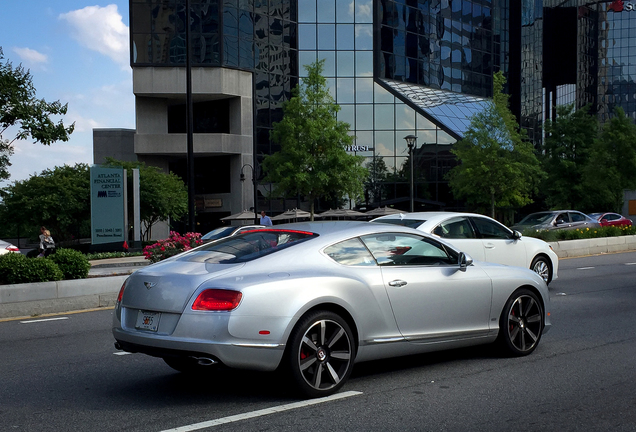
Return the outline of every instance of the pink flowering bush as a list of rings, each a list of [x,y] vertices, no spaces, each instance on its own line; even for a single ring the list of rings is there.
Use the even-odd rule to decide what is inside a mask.
[[[153,263],[160,261],[192,248],[201,244],[202,242],[200,233],[195,233],[189,232],[182,236],[177,232],[171,230],[169,238],[160,240],[153,244],[145,247],[143,250],[143,254],[147,260],[149,260]]]

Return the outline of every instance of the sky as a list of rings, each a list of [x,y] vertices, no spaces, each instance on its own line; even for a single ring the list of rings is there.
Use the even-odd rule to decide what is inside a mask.
[[[30,71],[38,99],[68,103],[67,115],[54,117],[56,124],[61,118],[66,126],[75,123],[75,129],[67,142],[56,142],[47,146],[28,140],[14,142],[14,153],[10,158],[10,179],[0,183],[0,188],[17,181],[24,180],[47,169],[79,163],[93,164],[92,136],[94,128],[135,128],[134,97],[132,91],[132,72],[129,59],[129,29],[128,0],[54,0],[2,0],[2,24],[0,28],[0,42],[4,55],[2,62],[10,61],[14,67],[21,65]],[[17,128],[12,134],[10,129],[3,134],[3,139],[13,139]]]

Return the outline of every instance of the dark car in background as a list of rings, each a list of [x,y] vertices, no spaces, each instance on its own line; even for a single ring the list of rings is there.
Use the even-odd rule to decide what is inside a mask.
[[[599,222],[601,226],[632,226],[632,221],[619,214],[611,212],[606,212],[604,213],[601,212],[597,213],[591,213],[587,215],[595,220]]]
[[[601,226],[600,223],[582,212],[573,210],[556,210],[552,211],[545,211],[533,213],[528,215],[519,222],[510,228],[522,232],[526,230],[540,231],[541,230],[570,230],[592,228],[597,228]]]

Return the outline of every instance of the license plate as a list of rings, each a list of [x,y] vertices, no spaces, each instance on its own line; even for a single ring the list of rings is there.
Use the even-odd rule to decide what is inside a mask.
[[[161,312],[152,312],[139,310],[135,328],[140,329],[149,330],[155,332],[158,330],[158,327],[161,316]]]

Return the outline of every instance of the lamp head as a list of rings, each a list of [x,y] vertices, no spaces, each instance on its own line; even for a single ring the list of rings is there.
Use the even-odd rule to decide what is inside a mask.
[[[409,148],[414,148],[417,140],[417,136],[413,135],[409,135],[403,138],[406,140],[406,141]]]

